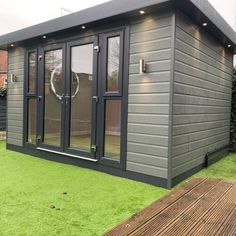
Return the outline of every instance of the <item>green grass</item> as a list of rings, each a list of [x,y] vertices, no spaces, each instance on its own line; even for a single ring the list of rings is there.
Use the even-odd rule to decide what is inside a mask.
[[[236,180],[236,154],[232,153],[225,158],[211,166],[206,169],[204,169],[197,174],[196,176],[201,177],[217,178],[221,179]]]
[[[126,179],[115,177],[98,172],[90,170],[43,160],[14,152],[5,150],[5,142],[0,142],[0,236],[28,235],[40,236],[67,235],[65,236],[77,235],[81,236],[100,235],[110,228],[122,221],[168,192],[166,190]],[[66,191],[66,195],[62,194]]]

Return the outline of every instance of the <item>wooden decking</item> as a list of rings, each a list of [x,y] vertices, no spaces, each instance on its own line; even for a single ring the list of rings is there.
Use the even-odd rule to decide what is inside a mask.
[[[113,236],[134,235],[143,236],[162,235],[185,236],[183,235],[210,236],[214,235],[223,236],[236,236],[236,182],[225,181],[213,179],[193,178],[182,186],[172,191],[165,197],[155,202],[140,212],[132,216],[132,217],[105,234],[107,236]]]

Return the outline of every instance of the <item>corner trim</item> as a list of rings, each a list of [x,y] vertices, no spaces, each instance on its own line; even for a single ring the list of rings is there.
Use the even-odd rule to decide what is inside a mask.
[[[172,175],[172,140],[173,120],[173,110],[174,90],[174,76],[175,68],[174,70],[175,62],[175,53],[176,33],[176,12],[175,8],[173,8],[172,19],[172,33],[171,58],[171,69],[170,86],[170,90],[169,94],[170,98],[169,105],[169,122],[168,141],[168,173],[167,186],[170,190],[171,187]]]

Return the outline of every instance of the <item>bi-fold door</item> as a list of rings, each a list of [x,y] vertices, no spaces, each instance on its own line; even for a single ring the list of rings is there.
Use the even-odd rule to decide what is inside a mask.
[[[124,113],[123,102],[123,83],[124,33],[122,29],[121,31],[110,32],[99,35],[61,44],[56,44],[38,48],[38,67],[37,106],[37,115],[36,144],[39,149],[47,151],[87,158],[95,161],[98,160],[107,164],[112,163],[118,166],[121,164],[121,149],[122,123],[122,113]],[[28,113],[28,138],[32,128],[32,119]]]

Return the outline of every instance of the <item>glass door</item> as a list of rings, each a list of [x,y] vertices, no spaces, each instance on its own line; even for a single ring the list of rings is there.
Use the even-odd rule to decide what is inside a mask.
[[[98,100],[97,95],[97,54],[95,47],[97,44],[97,37],[91,37],[85,39],[73,42],[67,44],[67,73],[66,96],[66,114],[70,114],[66,118],[66,123],[65,127],[67,140],[66,141],[66,152],[81,155],[87,157],[95,158],[97,149],[95,136],[96,132],[96,125],[95,125],[97,109],[97,104]]]
[[[39,60],[40,81],[38,101],[39,103],[39,122],[40,124],[37,138],[38,146],[52,150],[63,151],[64,133],[64,108],[65,78],[65,48],[63,44],[62,45],[52,46],[47,47],[40,50]]]
[[[91,158],[95,158],[97,149],[96,146],[96,127],[95,123],[96,119],[97,101],[97,52],[93,49],[97,44],[96,36],[70,43],[47,47],[40,50],[40,54],[39,58],[40,62],[39,68],[40,74],[40,81],[38,101],[39,101],[39,127],[37,141],[39,148],[60,152],[71,155]]]

